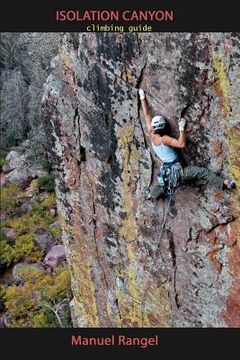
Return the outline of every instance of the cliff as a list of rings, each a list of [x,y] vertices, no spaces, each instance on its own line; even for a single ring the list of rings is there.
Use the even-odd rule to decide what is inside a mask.
[[[240,129],[239,118],[239,34],[199,33],[160,33],[146,34],[74,33],[63,36],[61,49],[52,62],[52,72],[46,81],[42,106],[51,162],[56,172],[58,206],[72,279],[72,314],[74,325],[82,327],[240,327],[240,275],[239,226],[239,190],[222,192],[202,186],[181,187],[176,194],[177,217],[167,217],[165,228],[161,235],[162,225],[167,205],[166,201],[155,202],[144,200],[143,189],[154,182],[159,163],[151,150],[138,97],[137,88],[141,87],[146,91],[153,115],[162,113],[170,120],[174,133],[177,129],[177,120],[182,114],[188,121],[188,144],[182,155],[186,163],[206,166],[218,173],[233,177],[239,186],[239,162],[238,158]]]
[[[19,145],[29,137],[32,142],[31,150],[33,154],[37,142],[44,141],[42,134],[41,123],[41,100],[44,83],[48,75],[49,65],[52,58],[56,53],[61,36],[59,33],[11,33],[6,32],[1,33],[0,44],[1,95],[1,149],[0,156],[3,157],[11,150],[11,147]],[[37,156],[39,156],[39,144],[36,150]]]

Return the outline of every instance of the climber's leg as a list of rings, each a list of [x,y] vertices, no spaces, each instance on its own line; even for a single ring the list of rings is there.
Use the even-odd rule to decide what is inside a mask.
[[[224,183],[224,179],[221,175],[217,175],[212,171],[204,167],[194,166],[188,166],[184,168],[183,169],[182,180],[183,184],[185,182],[193,182],[201,180],[206,181],[209,185],[222,190],[223,188]]]
[[[164,195],[164,191],[163,187],[162,187],[158,184],[156,184],[156,186],[155,184],[151,190],[151,196],[154,200],[158,200],[160,197]]]

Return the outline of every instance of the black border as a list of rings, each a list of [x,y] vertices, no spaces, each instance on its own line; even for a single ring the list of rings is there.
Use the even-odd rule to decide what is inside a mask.
[[[193,358],[197,357],[204,358],[212,357],[212,359],[227,358],[239,355],[240,329],[189,329],[183,328],[179,329],[114,329],[108,328],[90,329],[24,329],[0,329],[0,339],[1,353],[11,359],[15,356],[26,359],[56,357],[68,359],[84,359],[93,355],[102,356],[106,359],[119,356],[129,355],[138,359],[154,359]],[[68,9],[77,8],[81,10],[100,9],[142,9],[151,10],[160,8],[173,9],[175,16],[174,22],[164,24],[152,23],[154,32],[240,32],[240,20],[237,0],[220,1],[212,0],[158,0],[153,1],[149,0],[141,4],[128,0],[128,2],[116,0],[108,5],[107,1],[53,0],[37,2],[27,0],[9,1],[1,3],[0,22],[0,32],[40,32],[85,31],[85,24],[73,23],[57,23],[54,18],[54,10],[59,9]],[[160,346],[143,349],[132,347],[75,347],[71,346],[71,338],[73,334],[77,335],[81,334],[87,336],[108,336],[112,334],[125,334],[129,336],[144,336],[148,337],[154,334],[159,334]]]
[[[230,359],[234,356],[238,356],[239,351],[240,329],[234,329],[212,328],[207,329],[185,328],[180,329],[154,328],[117,329],[111,328],[81,328],[77,329],[5,329],[0,331],[0,336],[1,354],[12,360],[14,355],[22,359],[48,359],[53,357],[55,359],[87,359],[93,355],[106,359],[113,359],[112,356],[122,358],[126,355],[133,359],[143,360],[150,359],[192,359],[197,358],[204,359],[208,358],[215,359]],[[71,341],[72,335],[79,335],[89,337],[102,337],[111,336],[113,333],[116,337],[119,333],[134,337],[140,336],[145,337],[149,337],[157,334],[159,337],[159,345],[146,348],[121,346],[72,346]]]
[[[86,23],[77,21],[71,22],[57,22],[55,19],[55,9],[79,9],[80,11],[87,10],[102,10],[106,9],[110,10],[143,9],[141,10],[174,9],[174,22],[149,22],[153,27],[152,31],[157,32],[167,31],[173,32],[237,32],[240,28],[239,12],[238,10],[239,4],[237,0],[176,0],[148,0],[144,3],[130,0],[126,1],[122,0],[107,1],[87,0],[83,1],[79,0],[59,0],[37,1],[22,0],[14,1],[8,0],[2,4],[0,15],[0,32],[66,32],[77,31],[81,32],[86,31]]]

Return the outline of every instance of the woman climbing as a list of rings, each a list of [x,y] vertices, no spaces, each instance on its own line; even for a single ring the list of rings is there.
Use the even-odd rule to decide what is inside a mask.
[[[160,170],[157,176],[158,182],[152,189],[147,191],[147,197],[156,200],[165,195],[167,195],[171,201],[174,190],[178,187],[180,183],[182,184],[190,182],[195,182],[199,180],[204,180],[210,185],[218,189],[233,189],[235,186],[235,182],[230,179],[225,179],[221,176],[217,175],[206,167],[191,166],[181,167],[180,160],[176,148],[185,148],[186,138],[185,132],[186,120],[182,117],[179,122],[179,135],[178,139],[169,136],[170,128],[166,119],[162,115],[151,117],[151,116],[143,89],[139,89],[139,94],[143,110],[149,136],[152,142],[153,149],[157,156],[161,159],[162,163]]]

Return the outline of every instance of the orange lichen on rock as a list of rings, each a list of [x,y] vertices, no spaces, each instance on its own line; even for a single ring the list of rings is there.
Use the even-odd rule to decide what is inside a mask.
[[[222,264],[221,263],[217,258],[218,251],[215,249],[211,250],[208,254],[208,257],[209,259],[212,263],[215,269],[219,272],[221,272],[222,268]]]
[[[213,151],[214,151],[216,155],[220,155],[223,151],[223,147],[222,140],[221,142],[218,138],[214,143],[213,147]]]
[[[234,223],[229,224],[229,243],[231,247],[229,254],[230,272],[233,277],[233,281],[229,293],[226,303],[226,306],[223,312],[223,317],[228,325],[229,327],[240,328],[240,281],[239,277],[240,271],[240,250],[237,243],[237,231],[236,222],[232,222]]]

